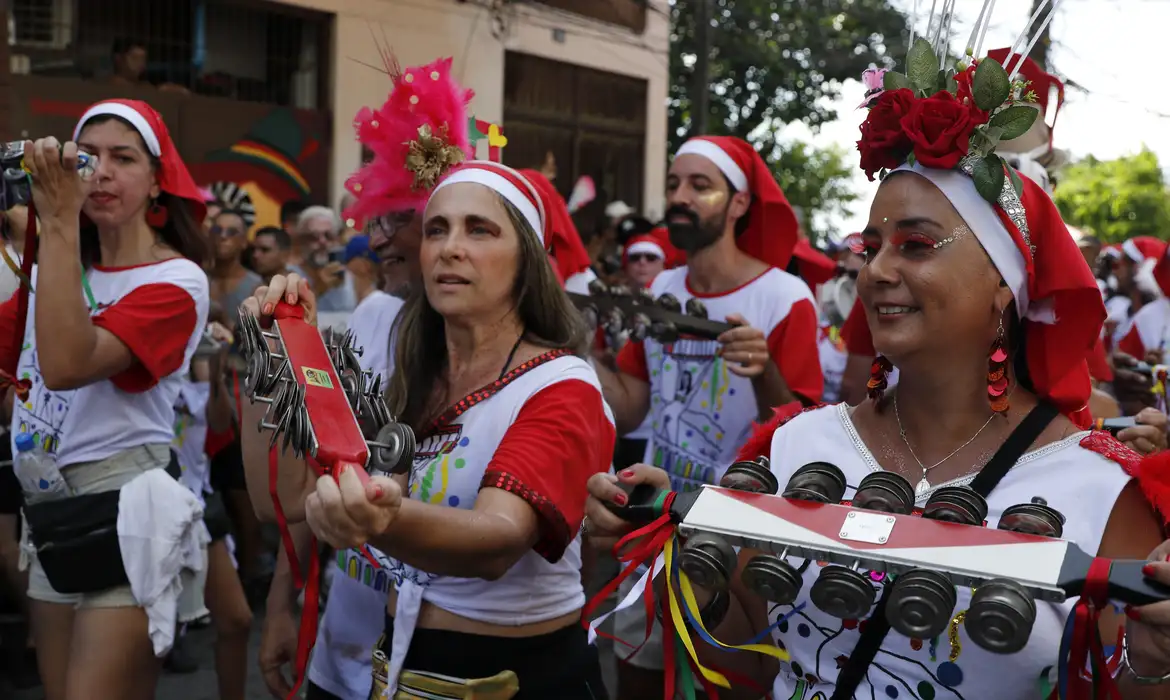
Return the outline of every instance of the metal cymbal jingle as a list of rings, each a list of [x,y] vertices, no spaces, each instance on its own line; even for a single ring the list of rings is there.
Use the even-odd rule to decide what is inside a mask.
[[[957,601],[956,589],[947,576],[938,572],[922,569],[914,569],[898,577],[894,583],[886,607],[886,616],[892,628],[905,636],[916,639],[931,639],[946,632]]]
[[[964,625],[971,640],[980,647],[992,653],[1005,654],[1017,653],[1026,646],[1036,619],[1036,607],[1033,597],[1016,582],[1005,579],[995,579],[980,586],[975,592],[965,616]]]
[[[708,533],[699,533],[689,538],[679,554],[679,566],[692,582],[700,586],[716,590],[727,590],[731,575],[736,569],[737,557],[733,548],[721,537]]]
[[[836,466],[826,462],[813,462],[799,468],[791,476],[782,495],[786,498],[824,503],[839,503],[843,497],[846,489],[846,481],[843,472]]]
[[[688,299],[685,306],[685,311],[687,315],[697,318],[708,319],[708,312],[705,305],[700,299],[692,297],[693,298]]]
[[[987,513],[987,502],[982,496],[967,486],[939,487],[927,501],[922,514],[923,518],[974,526],[980,526],[984,523]]]
[[[898,514],[908,514],[913,511],[915,500],[915,491],[908,481],[897,473],[880,471],[870,473],[860,481],[852,503],[854,507],[874,511]]]
[[[380,429],[374,442],[369,444],[369,471],[376,471],[391,474],[400,474],[408,472],[413,462],[416,449],[415,437],[413,431],[409,426],[395,422],[389,422]]]
[[[737,462],[731,465],[720,481],[720,487],[757,493],[777,494],[779,481],[768,465],[766,458],[761,457],[754,461],[745,461]]]
[[[1048,506],[1042,498],[1034,498],[1032,503],[1015,505],[1005,509],[998,523],[998,529],[1047,537],[1058,538],[1062,537],[1065,518],[1060,512]]]
[[[760,554],[747,561],[741,574],[741,580],[747,588],[769,602],[780,604],[791,604],[796,600],[803,585],[803,578],[799,572],[781,556],[770,554]]]
[[[682,309],[682,306],[678,299],[673,294],[665,293],[658,297],[656,301],[657,305],[664,310],[675,313],[681,313]]]
[[[815,606],[826,614],[841,619],[862,619],[867,616],[875,600],[876,592],[869,580],[863,575],[851,569],[836,565],[829,565],[822,569],[820,574],[809,591],[810,598]]]

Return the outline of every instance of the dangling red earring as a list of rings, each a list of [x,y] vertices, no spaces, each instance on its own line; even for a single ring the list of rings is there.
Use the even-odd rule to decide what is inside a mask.
[[[166,225],[169,219],[169,212],[166,207],[160,204],[155,200],[146,214],[146,221],[151,228],[160,229]]]
[[[885,358],[879,355],[875,358],[871,368],[870,378],[867,383],[867,394],[869,398],[877,401],[881,399],[887,387],[887,377],[888,373],[892,368],[892,364]]]
[[[1006,375],[1006,367],[1008,355],[1004,347],[1004,326],[1001,318],[996,339],[990,348],[987,380],[988,386],[987,391],[990,404],[993,411],[1003,414],[1009,409],[1008,393],[1009,381]]]

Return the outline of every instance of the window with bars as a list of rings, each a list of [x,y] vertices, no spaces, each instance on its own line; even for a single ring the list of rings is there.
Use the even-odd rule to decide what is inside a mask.
[[[147,54],[142,80],[157,85],[179,86],[197,94],[310,109],[326,108],[330,22],[330,15],[259,0],[12,0],[12,53],[25,58],[13,63],[24,73],[111,80],[115,70],[113,51],[116,42],[138,44]]]

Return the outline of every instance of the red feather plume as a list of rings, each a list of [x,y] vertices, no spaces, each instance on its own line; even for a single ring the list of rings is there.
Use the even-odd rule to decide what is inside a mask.
[[[422,208],[430,195],[430,188],[415,186],[415,175],[405,166],[412,141],[417,141],[421,127],[428,126],[433,135],[463,153],[465,159],[473,156],[469,141],[467,107],[474,94],[472,90],[461,87],[451,74],[452,58],[441,59],[426,65],[399,70],[393,56],[383,57],[393,84],[388,100],[378,109],[363,108],[355,117],[354,124],[358,140],[372,151],[375,157],[346,180],[345,186],[355,197],[354,204],[343,213],[346,218],[365,220],[391,212]]]
[[[751,461],[761,456],[770,457],[772,438],[777,429],[793,418],[807,410],[812,410],[803,406],[800,402],[795,401],[773,409],[773,415],[770,420],[763,424],[757,423],[753,424],[753,431],[751,435],[742,447],[735,461]]]

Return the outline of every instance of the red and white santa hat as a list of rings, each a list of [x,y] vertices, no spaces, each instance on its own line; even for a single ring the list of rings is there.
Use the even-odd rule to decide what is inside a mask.
[[[448,186],[461,183],[475,183],[493,190],[517,209],[536,234],[541,245],[547,249],[551,238],[548,234],[546,212],[540,193],[531,182],[516,170],[502,164],[483,160],[466,161],[452,170],[449,175],[436,186],[431,195]]]
[[[162,191],[186,201],[192,215],[196,221],[202,221],[206,213],[206,203],[204,195],[196,185],[180,156],[160,115],[148,103],[138,100],[113,99],[99,102],[89,107],[78,122],[73,133],[73,141],[77,140],[86,124],[96,117],[109,116],[116,117],[127,123],[138,132],[150,154],[157,159],[159,164],[156,174],[159,187]]]
[[[661,260],[665,261],[666,257],[665,251],[657,238],[648,234],[632,237],[623,249],[623,265],[628,265],[630,256],[638,254],[646,254],[654,256]]]
[[[544,246],[550,253],[553,263],[562,282],[590,269],[591,260],[573,220],[564,199],[544,174],[532,169],[523,169],[517,172],[533,186],[539,195],[546,219],[546,230]]]
[[[1024,176],[1022,194],[1006,203],[992,205],[977,192],[973,179],[961,171],[925,168],[918,164],[900,167],[927,179],[943,193],[971,229],[1012,292],[1026,335],[1026,359],[1032,384],[1039,395],[1052,402],[1078,424],[1088,425],[1087,403],[1092,389],[1085,359],[1097,340],[1106,315],[1099,288],[1075,241],[1069,233],[1054,203],[1041,186]]]
[[[1141,263],[1148,259],[1159,260],[1167,250],[1167,242],[1151,236],[1136,236],[1123,242],[1121,246],[1122,252],[1135,263]]]
[[[721,171],[736,190],[750,192],[754,198],[748,213],[748,227],[737,239],[737,245],[743,252],[781,270],[787,267],[798,238],[799,222],[795,213],[765,162],[755,148],[742,139],[725,136],[700,136],[687,140],[675,156],[691,154],[707,158]]]

